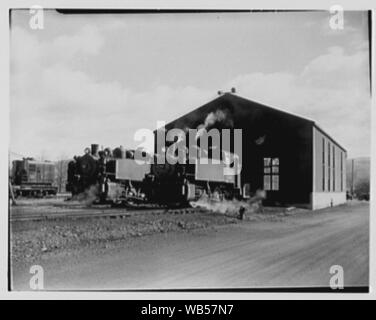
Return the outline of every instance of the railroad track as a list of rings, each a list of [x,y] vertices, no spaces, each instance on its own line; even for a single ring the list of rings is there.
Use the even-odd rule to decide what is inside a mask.
[[[155,215],[160,214],[187,214],[201,211],[197,208],[186,207],[188,208],[176,208],[170,209],[166,208],[158,209],[134,209],[130,210],[122,209],[109,209],[105,210],[91,209],[85,209],[85,212],[74,212],[70,211],[47,213],[26,213],[10,214],[10,222],[21,221],[39,221],[44,220],[67,219],[73,219],[96,218],[124,218],[129,217],[133,215],[146,214],[151,214]]]

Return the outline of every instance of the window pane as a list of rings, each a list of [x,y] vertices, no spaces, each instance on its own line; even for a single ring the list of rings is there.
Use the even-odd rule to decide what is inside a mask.
[[[270,166],[271,162],[271,158],[264,158],[264,166]]]
[[[279,190],[279,176],[277,175],[273,175],[272,178],[272,190]]]
[[[264,190],[271,190],[271,176],[269,175],[264,175]]]
[[[277,166],[273,166],[272,169],[272,173],[279,173],[279,167]]]
[[[273,167],[274,165],[277,166],[279,165],[279,158],[273,158],[272,163]]]
[[[264,170],[265,175],[266,174],[270,174],[271,172],[271,168],[269,167],[265,167]]]

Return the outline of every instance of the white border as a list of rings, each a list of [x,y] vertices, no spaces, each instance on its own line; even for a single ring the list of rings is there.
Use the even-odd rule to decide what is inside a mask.
[[[171,293],[131,292],[7,292],[7,281],[8,266],[7,262],[8,230],[8,164],[9,116],[9,20],[8,13],[10,8],[29,8],[34,5],[40,5],[46,8],[115,8],[129,9],[133,8],[142,9],[294,9],[298,10],[309,9],[318,9],[329,10],[330,6],[336,4],[342,5],[345,10],[365,10],[374,9],[375,3],[370,0],[358,0],[357,2],[349,0],[334,1],[320,0],[298,1],[284,1],[283,6],[279,0],[254,0],[250,3],[246,1],[235,0],[230,2],[225,0],[209,1],[188,0],[177,1],[170,0],[166,1],[154,0],[147,1],[93,0],[73,0],[59,1],[49,0],[19,1],[1,0],[0,5],[0,34],[1,38],[0,55],[0,94],[1,98],[0,117],[0,137],[2,144],[0,162],[1,167],[0,180],[0,189],[2,209],[0,219],[0,299],[134,299],[222,299],[334,299],[376,299],[375,284],[376,276],[375,259],[376,219],[372,216],[375,211],[375,202],[371,202],[370,228],[371,232],[370,239],[370,294],[330,293],[193,293],[175,292]],[[374,96],[372,100],[371,177],[371,198],[375,197],[376,183],[376,164],[374,160],[376,151],[376,122],[375,101]],[[375,48],[376,18],[374,11],[372,28],[373,42],[372,52],[374,57]],[[373,56],[372,71],[372,75],[375,71]],[[375,83],[373,79],[373,91],[375,94]]]

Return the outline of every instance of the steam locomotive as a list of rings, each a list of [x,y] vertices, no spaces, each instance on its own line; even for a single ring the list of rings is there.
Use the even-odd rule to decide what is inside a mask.
[[[32,158],[25,158],[22,160],[14,160],[12,164],[11,185],[12,183],[13,192],[16,197],[21,196],[42,197],[48,195],[57,195],[57,188],[54,184],[56,174],[55,169],[55,165],[53,162],[43,161],[37,161]]]
[[[134,150],[126,150],[121,146],[112,151],[109,147],[101,151],[96,143],[87,148],[83,156],[76,156],[68,165],[67,183],[66,190],[72,192],[73,197],[88,192],[94,188],[98,202],[125,203],[175,203],[184,204],[197,199],[204,195],[214,199],[232,199],[240,196],[240,173],[238,173],[236,161],[229,162],[223,161],[214,161],[208,158],[201,162],[202,157],[191,161],[173,164],[169,161],[159,161],[158,155],[153,155],[143,152],[142,161],[136,159]],[[221,155],[221,159],[228,159],[230,155],[224,150]]]

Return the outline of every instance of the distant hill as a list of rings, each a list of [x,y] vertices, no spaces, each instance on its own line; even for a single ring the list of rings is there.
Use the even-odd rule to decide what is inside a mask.
[[[354,190],[355,192],[360,189],[369,188],[370,180],[370,157],[363,157],[361,158],[348,159],[346,164],[347,186],[347,190],[351,190],[352,176],[352,160],[354,160],[354,171],[353,175],[354,179]]]

